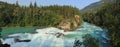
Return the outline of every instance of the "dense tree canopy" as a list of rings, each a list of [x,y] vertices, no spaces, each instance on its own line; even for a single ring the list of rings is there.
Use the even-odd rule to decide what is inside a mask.
[[[83,15],[82,15],[84,20],[94,24],[100,26],[109,30],[109,33],[108,31],[109,35],[110,39],[111,37],[111,42],[113,46],[114,47],[116,47],[120,46],[120,34],[119,36],[120,32],[120,4],[119,0],[113,0],[113,2],[108,3],[110,2],[104,2],[101,7],[102,8],[98,8],[98,9],[93,11],[93,10],[89,12],[83,13]]]
[[[75,8],[76,7],[66,6],[53,5],[51,6],[44,6],[38,7],[36,3],[36,1],[33,5],[31,2],[29,6],[20,6],[17,1],[16,4],[9,4],[4,2],[0,2],[0,26],[3,27],[9,26],[7,27],[16,26],[55,26],[59,24],[57,23],[59,23],[63,20],[73,18],[75,14],[76,15],[80,15],[79,9]]]

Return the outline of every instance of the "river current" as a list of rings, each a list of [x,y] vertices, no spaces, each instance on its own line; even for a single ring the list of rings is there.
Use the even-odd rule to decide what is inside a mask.
[[[34,34],[28,33],[19,33],[8,35],[8,39],[7,37],[4,41],[3,39],[3,44],[8,43],[6,44],[10,44],[11,47],[73,47],[75,39],[77,38],[77,39],[81,41],[79,42],[83,42],[82,36],[86,34],[91,34],[93,37],[98,39],[99,41],[99,43],[100,47],[111,47],[110,43],[109,45],[109,40],[110,40],[107,36],[107,34],[108,30],[100,28],[100,27],[90,24],[86,22],[84,22],[80,25],[83,26],[76,29],[77,30],[72,31],[68,32],[70,31],[64,32],[64,30],[61,30],[57,28],[51,27],[39,29],[34,30],[38,33],[32,33]],[[29,42],[17,42],[13,41],[16,39],[14,38],[18,38],[22,40],[32,40]],[[62,35],[58,37],[57,37],[59,34],[60,32]],[[80,46],[83,47],[85,46]]]

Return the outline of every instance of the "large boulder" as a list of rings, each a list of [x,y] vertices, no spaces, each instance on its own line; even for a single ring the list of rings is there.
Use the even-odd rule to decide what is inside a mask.
[[[70,30],[70,19],[68,19],[66,20],[61,22],[58,26],[58,28],[65,30]]]
[[[58,26],[58,28],[65,30],[73,30],[77,28],[79,26],[80,22],[80,16],[79,15],[75,15],[73,18],[69,19],[67,19],[61,22]]]

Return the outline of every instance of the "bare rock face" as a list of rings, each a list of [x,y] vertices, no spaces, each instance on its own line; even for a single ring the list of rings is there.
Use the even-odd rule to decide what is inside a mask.
[[[75,15],[75,19],[78,24],[80,21],[80,16],[79,15]]]
[[[65,30],[72,30],[76,29],[79,25],[80,21],[80,16],[79,15],[75,15],[72,19],[67,19],[61,22],[58,26],[58,28]]]
[[[68,19],[66,20],[61,22],[58,26],[58,28],[65,30],[70,30],[71,29],[70,26],[70,19]]]

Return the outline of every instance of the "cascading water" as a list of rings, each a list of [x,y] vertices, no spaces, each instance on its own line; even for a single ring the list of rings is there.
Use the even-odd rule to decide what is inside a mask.
[[[3,42],[3,44],[8,43],[6,44],[10,44],[11,47],[73,47],[75,38],[79,39],[81,43],[82,42],[83,42],[82,36],[86,34],[90,34],[94,37],[99,39],[100,47],[111,47],[108,41],[109,41],[109,38],[107,38],[107,30],[101,29],[101,28],[90,24],[86,22],[83,22],[81,26],[84,28],[79,28],[74,31],[69,32],[68,30],[68,32],[64,32],[64,30],[61,30],[57,28],[51,27],[47,28],[39,29],[36,30],[37,33],[33,34],[29,33],[20,33],[9,35],[7,36],[11,38],[6,38]],[[32,40],[29,42],[17,42],[13,41],[16,39],[14,38],[17,38],[21,40]],[[80,46],[83,47],[85,46]]]

